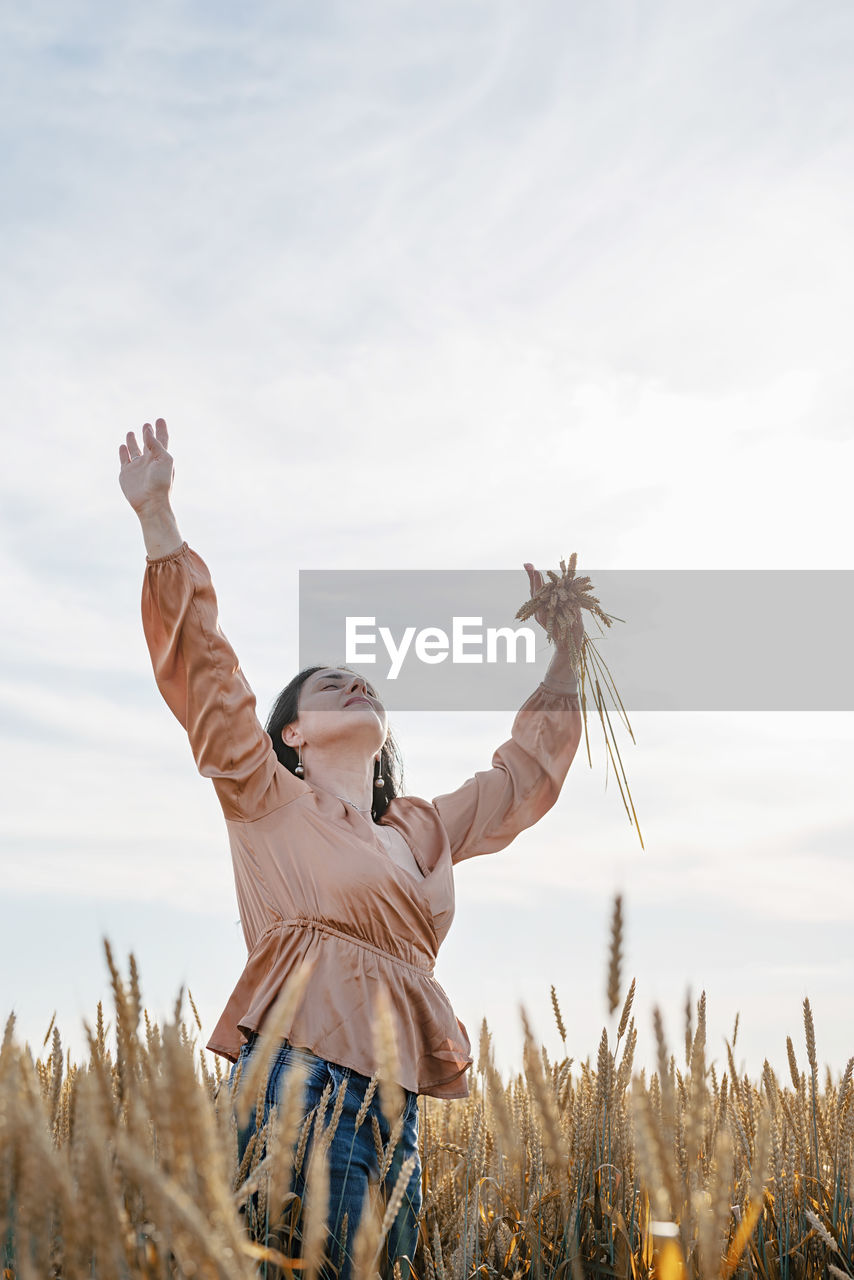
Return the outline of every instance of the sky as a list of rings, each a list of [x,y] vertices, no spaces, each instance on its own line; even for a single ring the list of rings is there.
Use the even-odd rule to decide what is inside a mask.
[[[0,354],[6,426],[0,484],[0,557],[5,605],[0,644],[0,887],[5,912],[0,1017],[15,1009],[19,1037],[39,1049],[53,1013],[73,1055],[109,989],[102,937],[125,966],[134,952],[151,1016],[169,1017],[181,983],[190,985],[208,1035],[245,963],[227,841],[216,799],[155,687],[139,620],[144,544],[118,486],[118,447],[127,432],[165,416],[177,469],[173,501],[182,534],[211,566],[223,622],[264,715],[296,668],[300,569],[519,569],[519,603],[528,595],[523,560],[551,568],[572,551],[599,569],[851,570],[852,393],[854,12],[843,2],[480,2],[153,3],[134,7],[37,1],[0,19],[0,133],[6,192],[0,210]],[[644,837],[643,852],[606,768],[600,728],[591,722],[592,769],[580,750],[555,808],[508,849],[457,869],[457,916],[435,971],[475,1044],[485,1016],[503,1071],[521,1062],[521,1002],[551,1055],[562,1052],[548,993],[555,984],[574,1059],[596,1058],[606,1007],[608,925],[615,893],[624,895],[623,990],[637,978],[638,1064],[654,1061],[653,1006],[681,1062],[686,996],[707,995],[708,1054],[720,1076],[738,1012],[737,1064],[757,1076],[765,1059],[784,1073],[787,1035],[804,1065],[803,998],[814,1011],[819,1062],[838,1077],[854,1050],[854,720],[851,712],[786,712],[643,713],[630,716],[636,742],[616,730]],[[394,719],[411,793],[430,797],[462,784],[509,734],[512,712],[400,712]],[[804,658],[790,679],[798,687],[822,664],[822,607],[806,588],[790,612]]]

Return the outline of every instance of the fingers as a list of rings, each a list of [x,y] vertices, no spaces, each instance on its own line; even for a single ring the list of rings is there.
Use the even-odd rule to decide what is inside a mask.
[[[127,433],[126,444],[119,446],[119,455],[122,467],[142,457],[143,451],[147,450],[150,456],[158,457],[168,448],[168,429],[164,419],[158,418],[156,422],[156,433],[149,422],[144,424],[142,430],[142,446],[141,448],[133,431]]]
[[[542,587],[542,575],[531,563],[525,562],[524,567],[528,575],[531,593],[532,596]]]
[[[160,428],[156,436],[150,423],[146,423],[143,428],[143,437],[144,447],[152,460],[161,456],[165,451],[165,444],[159,438]]]

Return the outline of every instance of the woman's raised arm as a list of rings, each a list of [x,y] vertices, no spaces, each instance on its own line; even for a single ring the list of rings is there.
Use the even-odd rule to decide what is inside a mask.
[[[165,421],[158,418],[156,433],[146,423],[141,450],[132,432],[120,449],[122,491],[140,519],[148,557],[142,593],[143,626],[158,687],[171,711],[186,730],[199,773],[212,779],[226,818],[249,822],[303,794],[306,786],[279,764],[269,737],[257,719],[255,699],[232,648],[219,626],[217,601],[209,571],[203,560],[182,541],[170,503],[173,467]]]
[[[478,772],[455,791],[435,798],[433,802],[447,831],[453,863],[503,849],[523,830],[537,822],[555,803],[580,742],[583,725],[577,694],[577,682],[567,648],[557,645],[544,680],[515,716],[510,738],[493,755],[491,769]],[[525,563],[532,595],[542,586],[542,576],[531,564]],[[572,628],[575,645],[580,648],[585,634],[580,617]],[[542,616],[536,614],[537,621],[544,626]]]

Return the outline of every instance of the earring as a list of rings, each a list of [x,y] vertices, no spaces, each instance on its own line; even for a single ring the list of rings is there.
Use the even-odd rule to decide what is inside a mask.
[[[381,765],[380,760],[376,760],[376,769],[374,781],[374,787],[379,790],[383,789],[385,785],[385,781],[380,771]]]
[[[299,756],[297,765],[294,768],[294,772],[297,777],[302,778],[304,777],[305,770],[302,761],[302,743],[299,746]]]

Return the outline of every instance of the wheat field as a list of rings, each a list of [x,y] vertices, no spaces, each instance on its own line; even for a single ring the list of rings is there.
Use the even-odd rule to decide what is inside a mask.
[[[613,1045],[604,1030],[595,1056],[551,1058],[535,1041],[523,1011],[522,1069],[504,1080],[493,1065],[489,1027],[483,1021],[469,1099],[453,1102],[420,1098],[423,1205],[415,1258],[394,1268],[401,1280],[468,1280],[469,1276],[577,1280],[581,1277],[758,1277],[787,1280],[853,1276],[854,1057],[835,1081],[829,1066],[819,1073],[811,1009],[804,1000],[802,1067],[788,1037],[789,1079],[779,1080],[766,1061],[759,1081],[738,1075],[733,1058],[738,1018],[721,1077],[706,1062],[706,996],[686,1009],[685,1042],[676,1055],[665,1042],[660,1012],[654,1011],[656,1071],[632,1071],[638,1031],[631,1013],[636,983],[622,990],[622,903],[614,899],[606,983],[609,1015],[622,1008]],[[169,1022],[157,1026],[144,1009],[134,956],[123,978],[105,942],[115,1008],[109,1025],[99,1004],[94,1026],[86,1026],[89,1060],[75,1064],[63,1050],[59,1030],[51,1024],[39,1057],[16,1041],[13,1016],[7,1023],[0,1056],[0,1246],[4,1280],[143,1280],[243,1280],[294,1275],[316,1280],[323,1258],[326,1184],[322,1154],[311,1160],[304,1208],[290,1190],[294,1167],[301,1162],[310,1128],[320,1135],[316,1150],[323,1153],[340,1110],[327,1098],[306,1118],[297,1077],[238,1168],[235,1099],[248,1115],[263,1102],[263,1080],[250,1064],[242,1085],[230,1093],[218,1058],[211,1071],[197,1037],[202,1027],[190,994],[193,1019],[184,1021],[182,992]],[[388,1274],[382,1244],[410,1171],[406,1165],[387,1205],[378,1196],[353,1239],[356,1280]],[[570,1048],[555,987],[551,999],[564,1053]],[[299,993],[294,983],[279,1003],[277,1017]]]

